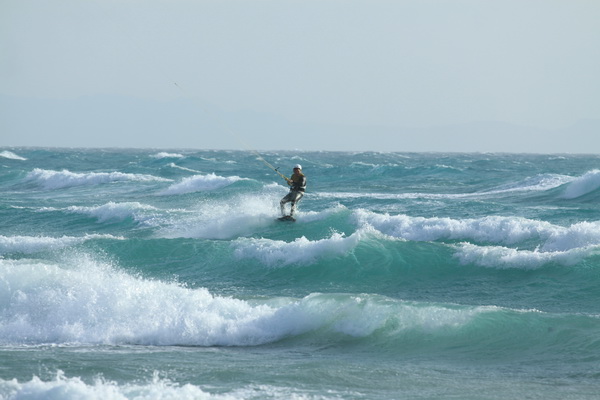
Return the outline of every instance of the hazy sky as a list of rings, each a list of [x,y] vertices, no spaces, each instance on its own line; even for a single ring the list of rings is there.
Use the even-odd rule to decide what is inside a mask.
[[[208,129],[200,114],[209,109],[216,120],[224,120],[243,137],[263,148],[406,150],[436,150],[436,137],[456,144],[452,151],[492,151],[503,131],[482,129],[479,146],[473,143],[473,133],[461,135],[460,126],[492,122],[517,125],[546,136],[544,151],[600,151],[600,133],[581,137],[593,140],[574,148],[570,127],[586,120],[600,121],[600,0],[91,0],[0,0],[0,96],[20,110],[2,115],[0,145],[43,145],[167,147],[201,147],[239,148],[230,138]],[[525,129],[506,133],[506,140],[514,143],[511,151],[536,151],[519,143]],[[76,123],[56,117],[76,112],[83,119]],[[143,112],[152,113],[152,127],[138,120]],[[103,142],[85,133],[105,129]],[[92,104],[104,117],[95,121],[90,116]],[[40,108],[56,110],[52,123]],[[174,131],[161,136],[157,126],[172,127]],[[356,133],[346,138],[340,136],[343,126]],[[173,112],[175,106],[191,104],[196,105]],[[48,129],[33,125],[36,118]],[[171,110],[159,118],[161,108]],[[151,132],[141,141],[142,131]]]

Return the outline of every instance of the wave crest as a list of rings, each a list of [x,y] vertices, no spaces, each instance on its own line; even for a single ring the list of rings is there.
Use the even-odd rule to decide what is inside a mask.
[[[182,179],[180,182],[172,185],[161,193],[161,195],[177,195],[191,193],[201,191],[210,191],[219,189],[230,185],[241,180],[248,180],[237,176],[226,177],[218,176],[213,173],[205,175],[196,175]]]
[[[131,217],[138,221],[142,220],[147,218],[142,217],[142,213],[153,213],[159,210],[152,206],[139,203],[140,202],[128,202],[120,203],[110,202],[100,206],[84,207],[86,206],[71,206],[66,209],[70,212],[84,214],[98,219],[98,222],[105,222],[111,220],[117,220],[121,221]]]
[[[65,170],[60,171],[46,170],[37,168],[26,175],[25,182],[33,182],[39,185],[45,189],[58,189],[79,186],[96,185],[114,182],[132,181],[145,182],[166,182],[171,180],[150,175],[115,172],[106,173],[102,172],[82,173],[76,173]]]
[[[123,240],[124,238],[115,236],[108,234],[90,234],[82,237],[64,236],[60,237],[32,236],[6,236],[0,235],[0,255],[19,253],[22,254],[32,254],[44,251],[53,251],[80,244],[86,241],[96,239],[110,239]]]
[[[353,216],[357,224],[361,227],[369,226],[385,235],[412,241],[451,242],[460,241],[467,242],[460,245],[457,257],[464,263],[473,263],[484,266],[535,268],[547,263],[554,262],[564,265],[573,265],[587,256],[595,254],[595,249],[600,246],[600,222],[580,222],[567,227],[558,226],[547,222],[517,217],[507,217],[495,216],[476,219],[431,218],[397,215],[379,214],[363,210],[356,210]]]
[[[16,154],[10,151],[3,151],[1,152],[0,153],[0,157],[8,159],[23,161],[26,161],[27,159]]]
[[[597,190],[600,188],[600,170],[596,169],[588,172],[572,181],[566,188],[562,198],[569,199],[573,199],[581,197],[587,194]]]
[[[329,238],[313,241],[309,240],[303,236],[294,240],[293,242],[287,242],[278,240],[262,239],[239,239],[232,244],[235,249],[234,255],[239,259],[254,258],[271,267],[282,266],[293,264],[309,265],[314,263],[323,258],[328,258],[346,255],[356,247],[362,236],[362,232],[356,232],[347,237],[339,233],[333,233]]]
[[[173,158],[185,158],[185,156],[181,154],[177,153],[160,152],[153,155],[151,155],[151,157],[156,159]]]

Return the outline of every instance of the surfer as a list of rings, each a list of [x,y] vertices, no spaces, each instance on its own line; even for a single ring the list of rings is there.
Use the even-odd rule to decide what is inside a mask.
[[[302,168],[300,164],[294,165],[292,177],[288,178],[284,178],[290,187],[289,193],[281,199],[280,204],[282,218],[288,218],[294,221],[294,215],[296,211],[296,206],[304,194],[307,180],[305,176],[302,172]],[[291,202],[291,207],[289,216],[286,215],[284,205],[289,202]]]

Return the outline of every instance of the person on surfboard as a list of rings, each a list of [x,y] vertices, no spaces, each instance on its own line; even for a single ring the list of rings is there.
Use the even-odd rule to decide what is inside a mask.
[[[285,178],[290,188],[289,193],[281,199],[280,204],[282,219],[287,219],[294,220],[294,216],[297,204],[303,196],[305,191],[307,179],[302,172],[302,167],[300,164],[296,164],[293,168],[293,175],[289,178]],[[286,216],[285,209],[285,203],[291,202],[290,214]]]

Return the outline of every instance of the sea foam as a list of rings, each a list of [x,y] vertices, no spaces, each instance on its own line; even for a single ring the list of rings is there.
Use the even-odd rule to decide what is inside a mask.
[[[189,168],[180,166],[174,163],[169,163],[168,166],[172,168],[181,170],[189,172],[192,172],[197,174],[201,174],[201,171],[196,170]]]
[[[338,400],[346,397],[342,393],[332,390],[328,390],[328,395],[314,395],[314,391],[294,388],[252,384],[231,390],[225,393],[211,393],[201,387],[188,383],[184,384],[176,383],[167,378],[160,377],[156,370],[153,375],[147,382],[134,382],[122,384],[98,376],[91,382],[87,382],[78,377],[67,377],[64,372],[58,371],[52,380],[43,380],[34,375],[30,381],[6,380],[0,379],[0,399],[37,400],[128,400],[233,400],[256,399],[285,400]]]
[[[275,197],[273,193],[237,196],[222,202],[202,201],[186,213],[156,222],[159,223],[157,237],[172,238],[182,237],[189,238],[218,239],[229,239],[250,234],[258,229],[274,223],[274,217],[278,212],[276,204],[279,196]]]
[[[16,154],[10,151],[3,151],[1,152],[0,153],[0,157],[8,159],[24,161],[28,160],[27,159]]]
[[[32,254],[44,251],[53,251],[80,244],[86,241],[96,239],[108,239],[121,240],[124,238],[111,235],[92,234],[81,237],[64,236],[60,237],[32,236],[6,236],[0,235],[0,255],[13,254],[13,253]]]
[[[535,269],[551,263],[567,266],[575,265],[583,259],[593,254],[600,252],[599,246],[593,246],[581,248],[576,248],[565,251],[556,251],[522,250],[498,246],[478,246],[465,243],[458,246],[458,250],[455,254],[462,264],[474,264],[490,268],[505,269],[513,268],[520,269]]]
[[[239,259],[252,258],[259,260],[264,264],[272,267],[293,264],[309,265],[323,258],[330,258],[344,255],[353,250],[359,242],[362,235],[361,232],[356,232],[347,237],[339,233],[333,233],[329,238],[311,241],[303,236],[294,240],[293,242],[287,242],[278,240],[246,238],[239,239],[231,244],[235,249],[234,255]]]
[[[226,177],[218,176],[213,173],[205,175],[197,175],[185,178],[160,193],[162,195],[177,195],[202,191],[210,191],[222,188],[244,179],[237,176]]]
[[[110,202],[100,206],[84,207],[86,206],[70,206],[66,209],[70,212],[88,215],[92,217],[97,218],[98,222],[105,222],[111,220],[116,220],[121,221],[127,218],[132,218],[137,221],[140,222],[154,217],[159,210],[153,206],[142,204],[138,202],[128,202],[120,203]]]
[[[185,158],[185,156],[181,154],[177,153],[160,152],[153,155],[151,155],[151,157],[156,159],[171,158]]]
[[[173,383],[167,379],[161,379],[155,374],[154,378],[148,383],[131,383],[120,385],[115,382],[97,376],[93,383],[87,383],[78,377],[67,378],[63,372],[59,371],[53,380],[45,381],[35,376],[28,382],[20,382],[15,379],[8,381],[0,379],[0,398],[28,400],[40,399],[49,400],[79,400],[83,399],[94,400],[124,400],[128,399],[143,400],[172,399],[190,400],[194,399],[199,400],[235,400],[243,398],[224,394],[212,395],[191,384],[179,385]]]
[[[353,214],[354,221],[360,226],[371,226],[382,233],[394,237],[417,241],[458,240],[474,240],[479,242],[513,244],[544,236],[548,237],[559,228],[547,222],[536,221],[518,217],[508,217],[494,216],[475,219],[466,219],[413,217],[406,215],[398,215],[380,214],[364,210],[356,210]]]
[[[65,170],[60,171],[46,170],[37,168],[26,175],[25,182],[32,182],[37,184],[45,189],[58,189],[79,186],[96,185],[114,182],[132,181],[143,182],[167,182],[171,180],[163,178],[154,176],[141,174],[135,174],[116,172],[105,173],[105,172],[76,173]]]
[[[595,253],[600,246],[600,222],[580,222],[567,227],[563,227],[546,222],[517,217],[509,217],[493,216],[474,219],[430,218],[380,214],[364,210],[358,210],[353,213],[354,221],[361,227],[369,226],[385,235],[412,241],[464,241],[456,255],[463,263],[473,263],[485,266],[536,268],[551,261],[564,265],[572,265]]]
[[[175,283],[151,280],[128,274],[109,264],[95,260],[90,255],[80,254],[66,258],[58,263],[23,259],[19,260],[0,260],[0,345],[93,344],[187,345],[208,346],[249,346],[270,343],[312,332],[319,337],[366,337],[380,331],[392,322],[393,329],[387,332],[394,337],[398,330],[437,331],[469,324],[473,317],[486,310],[477,307],[449,308],[442,305],[417,305],[374,295],[324,294],[315,293],[300,299],[283,298],[249,302],[244,300],[213,295],[205,288],[190,289]]]

